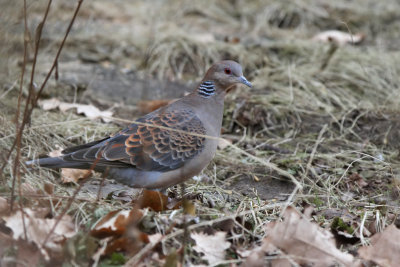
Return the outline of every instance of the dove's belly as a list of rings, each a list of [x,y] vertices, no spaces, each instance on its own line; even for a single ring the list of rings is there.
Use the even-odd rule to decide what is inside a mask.
[[[194,158],[188,161],[181,167],[175,170],[165,172],[149,171],[142,171],[135,168],[111,168],[109,171],[110,178],[133,187],[137,187],[151,189],[163,189],[174,185],[184,181],[198,174],[207,166],[214,156],[217,146],[217,140],[208,139],[202,152]]]

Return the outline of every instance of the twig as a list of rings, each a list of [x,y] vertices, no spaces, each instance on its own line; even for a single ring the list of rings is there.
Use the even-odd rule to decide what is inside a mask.
[[[72,18],[69,24],[64,37],[57,52],[56,56],[53,62],[52,66],[49,71],[43,83],[36,96],[35,100],[35,104],[36,104],[40,96],[40,95],[44,88],[52,73],[56,67],[58,62],[58,59],[61,53],[62,49],[69,34],[72,28],[74,22],[78,13],[83,0],[78,0],[78,4],[76,8]],[[34,107],[30,108],[33,109],[33,108]]]
[[[53,62],[53,64],[39,90],[32,102],[33,104],[27,113],[27,115],[23,120],[20,131],[21,135],[24,128],[23,126],[26,124],[29,119],[34,107],[35,107],[38,100],[45,86],[57,64],[60,54],[67,38],[74,22],[83,0],[78,0],[78,4],[67,30],[58,50],[55,58]],[[0,176],[1,176],[10,156],[16,145],[16,140],[14,140],[14,141],[6,157],[5,156],[5,161],[3,165],[0,169]]]
[[[187,201],[189,201],[185,195],[186,187],[184,182],[181,183],[181,187],[183,214],[183,227],[184,231],[183,233],[182,248],[181,262],[182,266],[185,266],[186,244],[187,245],[189,235],[188,226],[187,216],[186,211]]]
[[[41,199],[45,200],[58,199],[62,200],[65,199],[70,199],[70,196],[66,196],[52,195],[51,196],[42,194],[24,194],[24,197],[29,199],[30,198]],[[89,198],[80,198],[76,197],[75,200],[81,201],[83,202],[96,203],[97,201],[98,200],[93,200]],[[0,197],[7,197],[10,195],[6,194],[0,194]]]
[[[306,166],[306,170],[305,171],[304,176],[307,176],[310,169],[311,169],[311,165],[314,159],[315,154],[319,145],[323,140],[322,136],[326,131],[328,125],[326,123],[320,131],[314,146],[311,153],[310,157]]]
[[[361,223],[359,229],[360,240],[361,244],[365,246],[366,245],[368,244],[364,237],[363,232],[365,226],[365,222],[368,215],[368,211],[365,211],[363,218],[362,217]]]
[[[24,236],[27,241],[27,234],[25,222],[25,214],[23,208],[21,182],[20,170],[19,159],[21,155],[20,151],[21,147],[21,136],[17,136],[18,140],[17,153],[14,163],[13,170],[13,179],[12,184],[11,199],[13,199],[14,190],[15,186],[15,181],[18,180],[18,185],[19,203],[21,211],[21,215],[23,227]],[[23,81],[25,73],[27,58],[27,46],[28,40],[27,35],[28,31],[27,22],[27,12],[26,0],[24,0],[24,4],[23,8],[24,12],[24,53],[23,64],[21,74],[19,91],[18,98],[17,107],[17,111],[15,117],[15,122],[16,132],[18,132],[19,126],[19,121],[20,109],[21,105],[22,93]],[[13,211],[13,201],[11,201],[10,208]]]
[[[16,156],[14,161],[13,170],[13,179],[12,184],[10,209],[13,210],[13,207],[15,195],[15,185],[17,178],[20,185],[20,156],[22,136],[27,120],[30,115],[29,108],[29,103],[34,92],[33,86],[35,69],[41,36],[41,29],[44,25],[48,15],[52,0],[49,0],[43,19],[38,27],[39,31],[35,37],[35,51],[31,73],[30,84],[24,110],[23,120],[20,126],[19,123],[19,116],[21,104],[22,90],[23,80],[25,72],[27,52],[27,42],[26,37],[28,30],[27,26],[26,1],[24,1],[24,23],[25,27],[24,36],[24,62],[23,69],[21,75],[20,90],[18,98],[18,102],[16,118],[16,137],[13,145],[9,152],[7,159],[7,161],[13,150],[16,146]],[[3,167],[0,172],[2,173]]]
[[[104,185],[105,180],[108,175],[109,169],[108,167],[105,171],[105,172],[102,173],[102,177],[99,187],[97,194],[96,201],[97,203],[100,199],[101,191]]]
[[[289,150],[280,148],[272,145],[266,144],[260,144],[260,145],[255,147],[254,149],[260,149],[273,151],[282,154],[293,154],[293,152]]]
[[[42,85],[37,94],[33,99],[32,106],[26,114],[22,123],[20,131],[22,135],[22,133],[24,126],[28,120],[45,86],[54,69],[57,64],[60,54],[74,22],[77,16],[79,10],[83,1],[84,0],[78,0],[78,4],[76,8],[72,18],[61,43],[58,50],[52,66],[47,75]],[[77,195],[82,187],[83,184],[79,184],[81,185],[77,188],[64,209],[58,217],[57,221],[56,221],[51,230],[46,237],[42,243],[42,247],[44,247],[48,239],[54,231],[61,219],[66,213]],[[90,168],[92,169],[95,167],[93,166]],[[86,175],[90,175],[90,172]],[[49,0],[50,4],[51,0]]]
[[[339,46],[334,42],[332,42],[326,56],[322,61],[322,63],[320,67],[319,72],[320,72],[324,71],[329,64],[334,55],[337,50]]]

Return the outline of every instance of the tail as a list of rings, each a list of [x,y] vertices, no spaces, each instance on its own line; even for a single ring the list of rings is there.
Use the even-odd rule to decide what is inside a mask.
[[[25,164],[29,169],[33,169],[36,167],[42,167],[54,169],[63,168],[89,169],[90,167],[89,163],[82,162],[73,162],[65,161],[62,156],[60,157],[52,157],[36,159],[37,160],[26,161]]]

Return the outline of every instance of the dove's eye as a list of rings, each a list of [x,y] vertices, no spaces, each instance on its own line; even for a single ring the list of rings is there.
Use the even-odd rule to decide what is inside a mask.
[[[225,68],[224,70],[225,74],[226,74],[230,75],[232,72],[230,68]]]

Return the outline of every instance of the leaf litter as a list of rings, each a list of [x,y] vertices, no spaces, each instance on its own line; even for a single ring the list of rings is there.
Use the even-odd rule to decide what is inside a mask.
[[[400,240],[400,230],[396,226],[392,224],[385,228],[383,232],[377,233],[371,237],[371,245],[362,247],[358,249],[358,253],[363,259],[372,261],[381,266],[385,266],[390,267],[399,266],[400,260],[400,243],[397,241]]]
[[[209,235],[201,232],[197,233],[191,233],[191,238],[195,240],[196,245],[193,248],[195,251],[202,254],[202,259],[207,260],[208,264],[213,265],[225,259],[226,251],[232,244],[226,240],[226,232],[219,231],[211,235]]]
[[[76,109],[77,114],[82,114],[89,118],[89,119],[94,120],[99,118],[103,120],[104,122],[108,122],[112,121],[108,118],[113,116],[113,112],[111,111],[101,111],[96,107],[92,105],[80,104],[69,103],[63,102],[55,98],[51,98],[53,99],[43,100],[39,101],[39,105],[44,109],[42,110],[50,110],[57,109],[57,107],[60,111],[65,112],[69,110],[70,109]]]
[[[5,216],[2,218],[5,222],[5,226],[12,230],[12,236],[14,240],[24,239],[29,242],[33,242],[40,250],[45,259],[49,261],[51,253],[61,253],[66,240],[72,237],[76,234],[77,230],[70,216],[66,215],[59,220],[57,225],[52,233],[50,233],[57,221],[57,219],[51,219],[43,217],[43,212],[37,212],[26,207],[23,211],[19,210],[9,216]]]
[[[250,257],[249,261],[260,266],[264,261],[263,253],[272,254],[278,253],[278,256],[271,261],[272,266],[291,266],[292,262],[300,265],[311,264],[314,266],[331,266],[339,263],[344,266],[358,266],[353,256],[336,248],[335,240],[332,233],[311,222],[292,207],[288,207],[284,213],[282,222],[271,222],[266,224],[266,237],[263,239],[261,249],[256,249],[255,256]],[[255,261],[258,255],[258,263]]]

